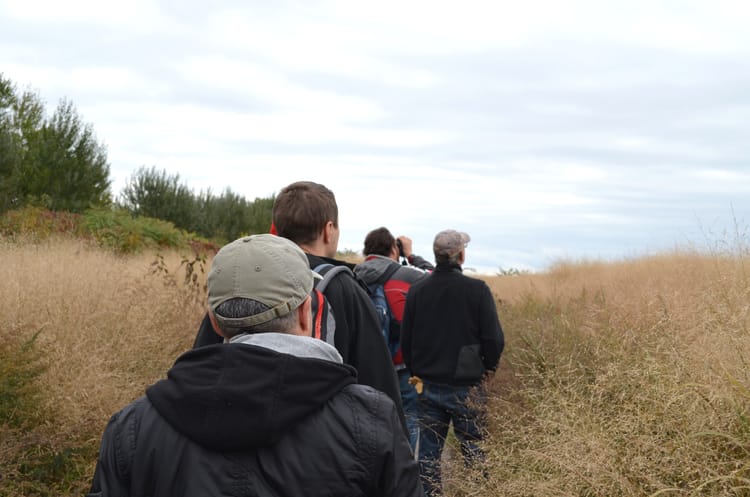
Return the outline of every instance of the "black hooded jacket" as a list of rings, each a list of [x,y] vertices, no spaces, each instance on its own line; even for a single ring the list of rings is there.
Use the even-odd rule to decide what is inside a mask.
[[[406,429],[397,377],[391,363],[391,357],[380,330],[380,322],[366,289],[356,279],[343,273],[331,281],[326,292],[326,297],[329,301],[336,319],[335,346],[346,364],[354,366],[357,370],[358,383],[376,388],[390,397],[396,405],[402,425]],[[201,324],[193,346],[200,347],[221,342],[222,338],[214,332],[207,313]],[[336,259],[306,254],[312,270],[322,264],[345,265],[352,269],[354,265]]]
[[[351,367],[320,359],[302,358],[247,344],[216,344],[194,349],[180,356],[166,378],[149,387],[144,395],[113,416],[105,430],[90,496],[324,496],[422,496],[417,467],[400,426],[396,408],[387,396],[369,387],[356,384],[356,373]]]

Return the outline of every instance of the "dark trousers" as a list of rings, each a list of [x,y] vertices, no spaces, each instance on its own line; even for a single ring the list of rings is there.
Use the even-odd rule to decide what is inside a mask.
[[[420,425],[419,442],[419,459],[420,469],[426,496],[433,497],[440,495],[441,489],[441,456],[449,426],[452,422],[454,433],[459,442],[465,465],[469,465],[484,460],[484,454],[478,443],[482,440],[484,433],[484,407],[486,403],[486,394],[481,387],[457,386],[424,382],[423,391],[419,396],[418,404]]]

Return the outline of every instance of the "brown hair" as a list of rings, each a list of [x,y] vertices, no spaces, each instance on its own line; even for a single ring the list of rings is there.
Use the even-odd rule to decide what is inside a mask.
[[[363,254],[366,255],[373,255],[390,256],[392,249],[396,241],[394,237],[388,229],[384,227],[381,227],[371,231],[365,236]]]
[[[313,243],[319,236],[329,221],[338,227],[338,209],[333,192],[321,184],[307,181],[293,183],[282,189],[275,200],[272,214],[273,222],[278,235],[288,239],[298,244]]]

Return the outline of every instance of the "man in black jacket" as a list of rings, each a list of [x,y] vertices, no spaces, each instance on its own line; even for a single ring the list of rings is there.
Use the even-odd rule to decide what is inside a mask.
[[[208,280],[209,318],[228,343],[202,346],[180,356],[166,378],[149,387],[144,395],[113,416],[104,433],[90,496],[158,495],[187,497],[212,495],[315,496],[422,496],[418,470],[391,399],[372,388],[356,384],[356,371],[342,362],[341,357],[333,346],[310,337],[313,276],[304,253],[291,241],[271,235],[253,235],[228,244],[215,256]]]
[[[397,377],[392,366],[390,354],[380,331],[379,319],[365,287],[348,271],[332,279],[325,295],[329,301],[335,318],[335,346],[343,358],[344,363],[354,366],[357,370],[359,383],[371,386],[387,394],[397,406],[404,429],[406,429]],[[311,269],[324,264],[355,266],[334,258],[337,252],[339,239],[338,208],[333,192],[321,184],[305,181],[293,183],[282,189],[275,199],[273,210],[273,223],[279,236],[292,240],[306,253]]]
[[[467,234],[453,230],[445,230],[436,235],[433,248],[437,265],[431,274],[412,285],[408,294],[402,324],[402,350],[405,363],[415,377],[419,394],[418,408],[420,421],[419,460],[425,491],[428,496],[439,495],[441,486],[440,459],[450,422],[460,443],[465,463],[469,464],[483,460],[483,454],[478,444],[483,437],[482,408],[486,398],[481,387],[483,379],[497,367],[504,345],[504,337],[491,291],[484,281],[462,275],[466,246],[470,239]]]
[[[344,363],[356,367],[358,374],[357,379],[360,384],[371,386],[387,394],[395,403],[405,431],[406,427],[397,378],[392,366],[389,352],[381,335],[378,317],[365,288],[354,278],[352,273],[346,272],[336,276],[329,285],[325,295],[331,306],[335,320],[334,345],[343,358]],[[273,226],[276,234],[293,241],[306,253],[310,268],[315,268],[323,264],[345,265],[352,269],[354,265],[335,259],[339,241],[338,209],[334,194],[322,184],[304,181],[290,184],[277,195],[273,208]],[[218,342],[222,339],[214,332],[207,315],[201,325],[193,347],[198,347]]]

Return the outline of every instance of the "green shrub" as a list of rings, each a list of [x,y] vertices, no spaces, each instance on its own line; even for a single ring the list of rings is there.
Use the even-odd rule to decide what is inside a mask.
[[[36,380],[43,371],[35,345],[36,339],[41,330],[27,341],[21,342],[12,336],[12,331],[0,333],[0,426],[6,426],[16,428],[24,426],[34,419],[38,412],[40,392]]]
[[[84,222],[87,230],[100,245],[110,248],[122,253],[131,253],[140,251],[147,247],[176,248],[186,246],[189,237],[183,232],[174,227],[172,223],[152,218],[142,217],[132,217],[127,211],[119,209],[91,209],[84,214]]]

